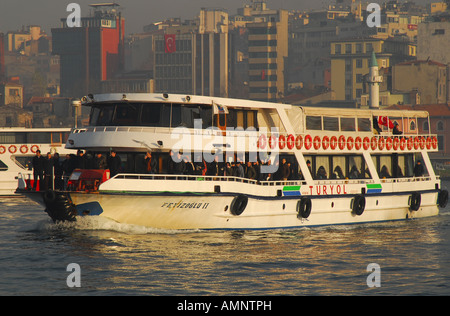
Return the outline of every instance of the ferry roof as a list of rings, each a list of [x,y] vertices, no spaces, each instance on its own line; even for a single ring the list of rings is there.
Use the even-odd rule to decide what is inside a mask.
[[[287,109],[291,108],[291,105],[278,103],[272,103],[260,101],[226,98],[206,96],[186,95],[177,94],[145,93],[113,93],[111,94],[103,94],[89,95],[94,98],[86,97],[81,98],[82,104],[88,106],[92,103],[105,102],[129,101],[140,102],[163,102],[172,103],[189,104],[212,105],[213,103],[232,107],[263,108],[283,108]]]
[[[283,109],[287,110],[293,108],[300,108],[305,115],[311,115],[361,117],[381,116],[398,117],[417,117],[428,118],[428,112],[424,111],[398,110],[351,109],[345,108],[308,107],[303,107],[295,105],[260,101],[228,98],[205,96],[153,93],[112,93],[110,94],[98,94],[86,96],[81,99],[82,105],[89,106],[93,103],[103,103],[123,101],[142,102],[161,102],[185,104],[189,104],[212,105],[213,103],[224,106],[243,108],[264,109]]]

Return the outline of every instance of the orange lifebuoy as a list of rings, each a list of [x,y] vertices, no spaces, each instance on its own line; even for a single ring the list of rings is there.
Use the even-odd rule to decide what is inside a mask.
[[[398,137],[394,137],[393,142],[393,148],[394,150],[398,150],[399,146],[399,142],[400,142]]]
[[[420,138],[418,137],[414,137],[414,148],[416,151],[419,147],[420,143]]]
[[[370,146],[370,139],[368,137],[364,137],[363,142],[363,146],[364,150],[368,150]]]
[[[261,149],[265,149],[267,144],[267,139],[265,135],[263,134],[261,134],[257,143],[257,147]]]
[[[377,148],[378,144],[377,137],[373,136],[371,139],[371,149],[374,150]]]
[[[26,145],[22,145],[20,148],[20,152],[23,154],[26,154],[28,151],[28,147]]]
[[[302,148],[303,144],[303,137],[301,135],[297,135],[296,139],[295,140],[295,145],[298,150],[300,150]]]
[[[400,138],[400,149],[403,150],[404,150],[406,146],[406,142],[405,138],[401,137],[403,138]]]
[[[425,137],[421,136],[423,137],[420,137],[420,140],[419,145],[422,150],[424,149],[426,144],[426,140]]]
[[[320,149],[321,144],[321,140],[319,136],[315,136],[314,138],[313,145],[314,143],[314,147],[316,150]]]
[[[328,136],[324,136],[322,140],[322,148],[326,150],[330,145],[330,141]]]
[[[32,145],[30,150],[31,150],[32,153],[36,153],[37,151],[38,149],[39,151],[39,146],[35,145]]]
[[[330,139],[330,148],[333,150],[335,150],[337,146],[337,138],[336,136],[332,136]]]
[[[352,150],[353,148],[354,142],[353,137],[349,136],[347,139],[347,148],[348,150]]]
[[[383,137],[380,137],[378,140],[378,146],[379,150],[383,150],[384,149],[385,141]]]
[[[293,135],[291,134],[289,134],[287,138],[287,145],[288,149],[293,149],[293,148],[295,144],[295,139]]]
[[[426,146],[428,150],[430,150],[432,146],[432,139],[431,137],[427,137],[426,142]]]
[[[386,140],[386,148],[387,150],[391,150],[393,146],[393,141],[391,137],[388,137]]]
[[[12,146],[9,146],[8,151],[9,149],[9,152],[13,154],[16,153],[17,149],[18,148],[14,145],[10,145]]]
[[[276,146],[277,139],[276,136],[272,135],[271,135],[268,142],[269,144],[270,149],[274,149]]]
[[[279,138],[279,147],[280,149],[284,149],[286,145],[286,139],[284,135],[280,135]]]
[[[311,135],[306,135],[305,138],[304,143],[305,149],[309,150],[311,148],[312,144],[312,139]]]
[[[6,150],[5,146],[1,145],[3,146],[0,146],[0,154],[4,154],[6,151]]]
[[[355,139],[355,148],[356,150],[360,150],[362,145],[362,141],[361,137],[357,136]]]
[[[409,137],[407,141],[407,149],[410,150],[413,148],[413,138],[411,137]]]
[[[433,149],[437,149],[438,147],[438,141],[436,136],[433,136],[432,139],[432,145]]]
[[[339,149],[343,150],[345,147],[346,141],[345,136],[341,135],[338,140],[338,143]]]

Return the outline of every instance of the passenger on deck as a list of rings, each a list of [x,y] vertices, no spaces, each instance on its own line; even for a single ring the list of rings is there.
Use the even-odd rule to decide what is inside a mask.
[[[289,177],[290,173],[290,169],[288,163],[287,165],[286,159],[282,159],[281,172],[281,179],[285,181],[287,181]]]
[[[104,157],[101,153],[97,153],[94,160],[95,168],[96,169],[107,169],[107,162],[106,157]]]
[[[118,174],[121,170],[121,163],[122,165],[121,158],[117,155],[116,151],[112,150],[110,156],[108,160],[108,168],[110,169],[110,173],[111,177],[113,177]]]
[[[342,170],[340,166],[336,166],[334,170],[334,177],[337,179],[344,179],[345,177]]]
[[[402,133],[399,129],[399,124],[396,122],[394,122],[393,133],[393,135],[401,135]]]
[[[389,178],[390,176],[390,174],[386,165],[383,165],[382,169],[380,171],[380,178]]]
[[[352,179],[359,179],[360,177],[360,173],[355,165],[353,165],[349,173],[349,178]]]
[[[255,170],[251,162],[247,162],[246,170],[245,173],[245,177],[249,179],[257,179],[257,175]]]
[[[144,159],[144,163],[146,167],[146,173],[155,174],[159,173],[158,172],[158,162],[156,158],[152,157],[152,156],[151,152],[147,152],[145,157]]]
[[[423,176],[424,172],[424,168],[421,162],[421,160],[418,160],[414,168],[414,175],[415,177],[419,177]]]
[[[44,161],[44,184],[43,189],[45,190],[49,189],[53,189],[53,174],[54,170],[53,169],[54,165],[54,161],[52,156],[50,152],[48,152],[46,157]]]

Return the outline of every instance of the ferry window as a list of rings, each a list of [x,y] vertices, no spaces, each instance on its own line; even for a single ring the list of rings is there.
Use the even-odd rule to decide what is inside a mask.
[[[364,178],[365,171],[366,167],[362,165],[364,160],[362,156],[349,156],[349,166],[348,170],[349,170],[348,174],[348,178],[351,179],[359,179]]]
[[[341,131],[355,131],[355,118],[341,118]]]
[[[0,160],[0,171],[7,171],[8,169],[7,165]]]
[[[322,130],[322,122],[321,124],[322,119],[321,116],[307,116],[306,119],[306,129],[311,130]]]
[[[358,118],[358,131],[368,132],[372,131],[372,126],[370,118]]]
[[[345,156],[332,156],[332,163],[333,173],[332,173],[330,178],[335,179],[344,179],[347,177],[346,172],[346,161]]]
[[[383,155],[381,156],[379,156],[379,166],[378,164],[379,172],[379,177],[383,179],[384,178],[390,178],[392,174],[392,160],[391,156],[387,156]]]
[[[51,136],[51,142],[54,143],[62,143],[61,133],[52,133]]]
[[[311,156],[304,156],[305,159],[310,173],[313,179],[315,178],[315,175],[313,165],[313,157]],[[300,178],[304,178],[301,174]]]
[[[97,125],[100,112],[101,111],[99,107],[92,107],[91,110],[89,124],[90,126],[94,126]]]
[[[314,178],[320,180],[324,179],[328,179],[329,171],[329,156],[316,156],[315,167],[316,165],[316,178]]]
[[[161,104],[144,104],[142,108],[141,121],[142,125],[155,127],[153,126],[159,126],[161,117],[161,111],[162,107]]]
[[[331,131],[339,131],[339,121],[338,117],[323,117],[323,120],[324,130]]]
[[[102,106],[100,112],[98,116],[97,124],[95,125],[102,126],[106,126],[111,125],[113,113],[114,113],[114,106],[110,105],[106,106]]]
[[[18,132],[16,133],[7,132],[3,133],[0,133],[0,143],[12,144],[17,143],[26,143],[26,133],[22,133]]]
[[[29,133],[28,136],[28,142],[31,143],[45,143],[50,144],[51,142],[51,133],[41,132],[39,133]]]
[[[139,105],[135,104],[129,104],[125,103],[123,104],[118,104],[116,108],[116,112],[113,124],[116,125],[120,126],[131,125],[131,126],[136,125],[138,116],[138,109]]]
[[[16,163],[20,168],[28,170],[32,170],[33,169],[32,162],[33,157],[31,156],[17,156],[14,158]]]

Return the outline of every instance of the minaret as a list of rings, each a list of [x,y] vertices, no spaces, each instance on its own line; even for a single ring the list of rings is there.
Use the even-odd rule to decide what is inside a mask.
[[[378,109],[379,107],[379,86],[382,81],[382,77],[380,76],[379,75],[378,70],[378,66],[376,58],[374,51],[372,51],[372,54],[369,66],[369,74],[368,78],[369,88],[370,89],[369,94],[369,107],[372,108]]]

